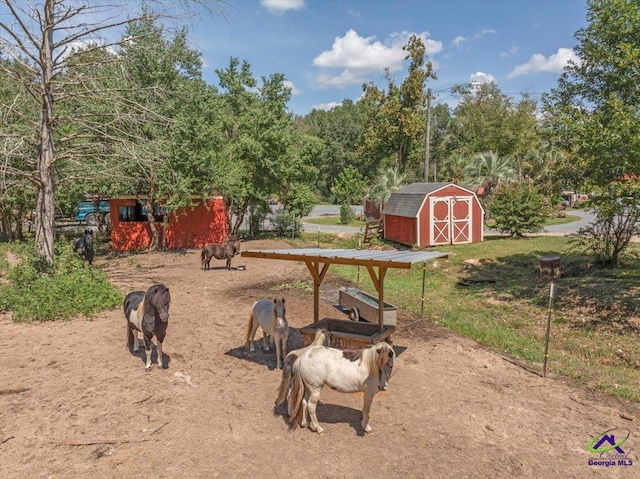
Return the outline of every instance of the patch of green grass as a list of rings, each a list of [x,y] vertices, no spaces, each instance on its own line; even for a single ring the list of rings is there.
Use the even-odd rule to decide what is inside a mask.
[[[567,376],[590,388],[603,391],[614,396],[640,402],[640,358],[640,325],[637,320],[637,305],[640,301],[640,261],[631,255],[625,259],[623,269],[588,270],[589,259],[571,253],[568,238],[556,236],[540,236],[520,240],[504,238],[490,238],[481,243],[440,247],[436,250],[450,252],[450,257],[416,265],[409,270],[388,269],[385,279],[385,300],[403,309],[431,318],[434,322],[499,352],[523,361],[532,369],[541,372],[549,301],[549,284],[540,278],[539,257],[561,254],[563,275],[557,284],[552,319],[551,336],[547,369],[551,372]],[[365,267],[332,265],[330,272],[344,278],[370,294],[378,295]],[[465,264],[465,260],[474,260],[471,266]],[[630,248],[638,253],[638,244]],[[424,273],[424,304],[422,299]]]
[[[277,291],[297,289],[308,292],[313,292],[313,283],[311,280],[303,281],[296,279],[291,282],[283,283],[270,289],[274,290],[272,291]]]

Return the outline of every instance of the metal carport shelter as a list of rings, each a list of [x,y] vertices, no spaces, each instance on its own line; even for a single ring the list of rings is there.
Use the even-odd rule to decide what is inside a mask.
[[[309,248],[311,249],[280,249],[248,250],[240,253],[242,257],[250,257],[304,262],[312,275],[314,284],[314,323],[319,322],[319,289],[328,269],[331,264],[353,265],[366,267],[378,294],[378,305],[384,305],[384,280],[387,270],[391,268],[410,269],[413,263],[420,263],[449,256],[450,252],[424,251],[378,251],[366,250]],[[378,307],[378,319],[380,332],[383,328],[383,322],[384,308]]]

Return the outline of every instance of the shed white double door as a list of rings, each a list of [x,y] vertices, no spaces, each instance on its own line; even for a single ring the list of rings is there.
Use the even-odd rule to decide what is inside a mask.
[[[467,196],[463,197],[457,196],[452,196],[448,197],[430,197],[430,225],[429,232],[431,245],[460,244],[472,242],[472,206],[473,196]]]

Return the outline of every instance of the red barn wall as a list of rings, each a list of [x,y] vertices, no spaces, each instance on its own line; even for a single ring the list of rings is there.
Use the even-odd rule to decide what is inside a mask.
[[[384,238],[402,244],[411,246],[417,243],[416,232],[416,219],[412,218],[389,215],[384,215]]]
[[[165,234],[167,249],[199,248],[208,243],[223,243],[228,234],[226,209],[222,198],[211,198],[206,200],[199,200],[195,202],[195,206],[182,209],[171,214]],[[116,199],[110,200],[112,249],[119,251],[137,250],[148,248],[152,239],[151,229],[148,222],[119,221],[118,212],[118,206],[128,206],[135,205],[136,199]],[[160,223],[156,223],[158,228],[162,227]]]

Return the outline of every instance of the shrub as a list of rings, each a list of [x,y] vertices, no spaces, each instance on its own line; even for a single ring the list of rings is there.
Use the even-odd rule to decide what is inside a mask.
[[[355,219],[356,215],[356,214],[353,208],[346,204],[342,204],[340,208],[340,223],[345,225],[348,224]]]
[[[628,248],[632,237],[640,234],[640,182],[630,181],[625,183],[611,184],[607,192],[593,199],[591,203],[596,219],[588,226],[580,228],[571,242],[573,251],[586,254],[592,256],[597,264],[608,267],[617,267],[620,258]]]
[[[79,256],[74,253],[70,244],[56,242],[55,261],[52,266],[37,254],[34,243],[21,244],[14,248],[14,253],[20,257],[20,263],[10,268],[7,275],[9,283],[0,289],[0,309],[7,311],[13,311],[13,321],[45,321],[71,318],[76,315],[90,317],[103,310],[114,307],[122,302],[123,294],[109,282],[105,273],[97,268],[85,265]]]
[[[276,211],[271,217],[271,222],[278,237],[298,237],[302,229],[301,221],[285,208],[283,208]]]
[[[544,196],[539,194],[535,186],[528,182],[518,182],[500,186],[495,192],[490,203],[491,216],[495,221],[495,226],[499,231],[508,233],[512,237],[522,237],[524,233],[535,233],[541,231],[548,216],[548,209]]]

